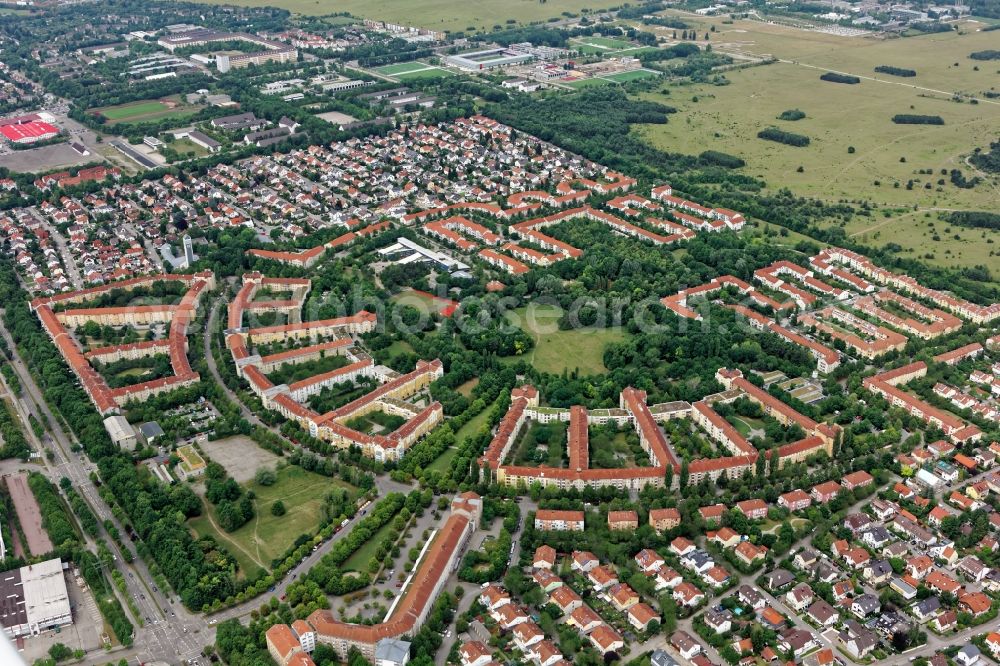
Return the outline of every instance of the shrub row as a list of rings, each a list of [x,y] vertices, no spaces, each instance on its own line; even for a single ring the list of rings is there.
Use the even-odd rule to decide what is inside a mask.
[[[803,147],[808,146],[810,142],[810,137],[789,132],[772,127],[763,130],[758,133],[758,138],[764,139],[777,142],[796,147]]]
[[[846,75],[832,72],[828,72],[820,76],[820,79],[825,81],[846,84],[858,84],[862,81],[859,77],[851,75]]]

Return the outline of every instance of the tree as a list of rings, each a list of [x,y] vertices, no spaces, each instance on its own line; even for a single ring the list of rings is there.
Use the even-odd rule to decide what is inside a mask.
[[[276,481],[276,474],[272,469],[265,467],[260,467],[255,474],[255,481],[258,485],[265,486],[272,486]]]
[[[57,662],[67,659],[72,656],[73,652],[69,647],[61,643],[54,643],[49,649],[49,654],[51,658]]]
[[[679,486],[679,490],[683,493],[686,489],[688,484],[689,476],[688,465],[688,461],[685,459],[683,459],[680,467]]]
[[[286,508],[281,500],[278,500],[273,503],[271,507],[271,511],[272,515],[277,516],[282,516],[286,514]]]

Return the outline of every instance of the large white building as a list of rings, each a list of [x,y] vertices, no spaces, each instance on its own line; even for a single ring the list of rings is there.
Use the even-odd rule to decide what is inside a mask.
[[[57,558],[43,562],[0,573],[0,622],[8,636],[37,635],[43,631],[73,623],[72,613],[61,560]]]

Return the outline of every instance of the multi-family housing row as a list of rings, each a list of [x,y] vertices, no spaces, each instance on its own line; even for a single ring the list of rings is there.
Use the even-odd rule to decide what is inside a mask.
[[[968,424],[949,412],[939,409],[900,388],[900,386],[926,375],[928,367],[922,360],[901,367],[885,371],[865,378],[862,383],[865,388],[889,401],[891,405],[905,410],[912,415],[935,427],[940,428],[953,442],[978,441],[983,434],[975,424]]]
[[[355,648],[372,663],[377,663],[376,656],[381,646],[415,635],[426,621],[436,599],[459,564],[471,537],[477,528],[482,509],[480,497],[471,491],[455,497],[451,504],[451,513],[438,530],[434,530],[421,552],[415,569],[390,607],[382,621],[371,625],[354,624],[340,621],[331,610],[318,610],[291,625],[274,625],[266,633],[266,642],[272,657],[280,664],[290,664],[296,654],[309,655],[319,643],[332,647],[345,662],[351,649]],[[298,658],[297,666],[306,666],[313,661]]]
[[[942,308],[974,323],[981,324],[988,323],[1000,317],[1000,303],[983,306],[958,298],[946,292],[921,285],[913,278],[904,274],[897,274],[877,266],[864,256],[849,250],[831,247],[820,252],[813,260],[813,266],[822,266],[832,274],[834,264],[845,265],[854,272],[860,274],[876,283],[889,286],[932,302]]]
[[[698,483],[704,478],[718,479],[722,474],[735,479],[753,468],[759,455],[777,456],[781,465],[800,461],[819,452],[830,453],[839,427],[816,422],[799,413],[745,379],[739,370],[720,369],[715,378],[726,387],[727,392],[693,404],[682,402],[647,405],[645,392],[630,387],[621,392],[619,409],[589,410],[581,406],[564,409],[540,407],[538,390],[529,385],[511,391],[511,404],[479,462],[482,468],[495,482],[511,486],[539,484],[544,487],[571,488],[598,487],[641,488],[647,485],[663,487],[668,465],[678,474],[681,464],[657,422],[690,417],[711,437],[730,452],[731,456],[691,460],[688,466],[690,483]],[[784,425],[797,424],[808,434],[804,439],[781,446],[772,453],[761,454],[732,426],[711,407],[711,402],[721,400],[731,401],[742,396],[760,404],[766,413]],[[600,469],[590,467],[587,452],[587,425],[609,423],[635,426],[642,447],[650,459],[650,466],[625,469]],[[567,442],[570,464],[566,469],[544,466],[532,467],[508,464],[505,461],[520,433],[531,420],[543,423],[555,420],[568,422]]]
[[[214,288],[215,282],[213,273],[207,271],[191,275],[159,275],[138,278],[73,292],[38,298],[30,304],[46,332],[78,379],[99,413],[103,416],[114,414],[130,401],[141,401],[151,396],[195,383],[201,378],[191,367],[187,354],[188,349],[187,332],[204,293]],[[156,324],[169,326],[167,338],[151,344],[102,347],[85,356],[82,345],[69,330],[93,321],[101,325],[147,327]],[[91,364],[91,360],[130,358],[152,355],[166,351],[169,355],[173,375],[112,389],[104,378]],[[179,282],[189,287],[177,304],[118,307],[69,307],[75,304],[82,304],[114,289],[129,290],[163,281]]]
[[[310,284],[308,280],[265,277],[258,273],[245,274],[241,289],[229,306],[226,342],[239,376],[245,379],[266,408],[274,410],[297,422],[313,436],[343,447],[357,446],[367,456],[383,461],[400,459],[409,448],[443,420],[443,407],[435,400],[423,407],[405,402],[444,374],[441,361],[418,361],[414,371],[401,375],[386,367],[375,364],[371,357],[355,349],[352,338],[375,329],[376,316],[364,311],[352,316],[316,321],[301,321],[301,309]],[[321,414],[306,406],[307,399],[328,387],[355,381],[362,377],[376,380],[380,385],[372,391],[334,410]],[[344,355],[346,365],[292,383],[275,385],[266,374],[285,364],[302,363],[327,354]],[[377,411],[402,417],[406,422],[389,434],[368,434],[349,427],[347,422]],[[245,326],[247,318],[258,310],[293,313],[293,323],[254,327]],[[287,343],[306,345],[262,356],[254,351],[256,345]],[[261,287],[276,291],[290,291],[290,299],[254,301],[254,296]]]

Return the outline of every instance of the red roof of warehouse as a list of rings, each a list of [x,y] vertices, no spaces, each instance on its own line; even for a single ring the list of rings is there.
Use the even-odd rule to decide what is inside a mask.
[[[21,124],[7,125],[0,127],[0,130],[6,138],[12,141],[16,141],[28,138],[35,138],[51,134],[58,134],[59,130],[51,124],[39,121],[32,121]]]

